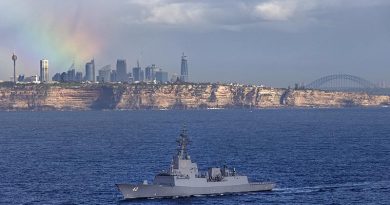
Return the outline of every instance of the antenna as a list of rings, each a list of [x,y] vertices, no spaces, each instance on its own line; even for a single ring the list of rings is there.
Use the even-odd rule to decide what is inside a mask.
[[[178,140],[177,139],[178,145],[178,156],[182,159],[189,159],[189,157],[187,151],[187,146],[189,143],[189,141],[187,133],[186,125],[184,123],[182,131]]]

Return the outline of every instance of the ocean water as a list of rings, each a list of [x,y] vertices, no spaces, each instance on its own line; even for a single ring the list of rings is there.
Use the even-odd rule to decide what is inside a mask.
[[[348,109],[288,109],[246,110],[140,111],[43,112],[0,112],[0,204],[390,204],[390,109],[365,109],[352,108]],[[194,197],[174,199],[151,199],[131,201],[123,201],[115,186],[116,183],[138,183],[146,179],[151,181],[156,173],[168,167],[176,146],[175,141],[183,124],[187,124],[191,142],[189,153],[202,169],[226,164],[236,168],[238,172],[249,176],[251,180],[277,182],[277,188],[271,192],[205,197]]]

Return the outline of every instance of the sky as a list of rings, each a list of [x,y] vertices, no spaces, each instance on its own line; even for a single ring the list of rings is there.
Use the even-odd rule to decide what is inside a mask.
[[[193,0],[69,0],[65,1],[47,0],[0,0],[0,80],[9,80],[13,74],[12,51],[18,56],[17,65],[17,74],[34,75],[39,74],[39,59],[49,59],[50,75],[67,70],[74,61],[79,70],[84,72],[86,62],[94,58],[98,69],[110,63],[114,69],[117,59],[127,59],[128,70],[136,65],[138,58],[142,67],[154,64],[171,74],[180,72],[180,61],[183,51],[188,57],[190,80],[197,82],[234,82],[248,84],[260,84],[278,87],[284,87],[298,83],[309,83],[323,76],[334,74],[349,74],[362,77],[373,82],[390,82],[390,0]]]

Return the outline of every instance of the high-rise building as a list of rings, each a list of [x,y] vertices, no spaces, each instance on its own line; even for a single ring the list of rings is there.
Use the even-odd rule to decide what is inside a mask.
[[[100,68],[99,73],[97,81],[103,83],[110,82],[111,78],[111,65],[108,65],[104,66],[101,70]]]
[[[134,67],[132,70],[133,78],[134,82],[138,82],[140,81],[141,69],[140,67]]]
[[[139,80],[142,82],[146,81],[145,80],[144,74],[144,70],[142,69],[141,68],[140,73]]]
[[[91,60],[91,62],[86,63],[85,72],[85,79],[86,81],[95,82],[96,77],[95,74],[95,64],[94,60],[95,59]]]
[[[75,81],[78,82],[82,82],[82,74],[83,76],[82,72],[76,72]]]
[[[129,83],[133,83],[134,81],[132,74],[133,73],[128,73],[127,78],[128,76],[129,82]]]
[[[76,80],[75,81],[76,76],[76,72],[75,69],[70,69],[69,71],[68,69],[66,82],[75,82]]]
[[[112,70],[110,76],[111,83],[112,82],[119,82],[117,79],[117,71],[116,70]],[[127,76],[126,74],[126,78],[129,78]]]
[[[168,72],[162,71],[161,68],[158,72],[157,70],[155,74],[156,80],[156,81],[160,83],[164,83],[168,82]]]
[[[189,80],[188,67],[187,56],[183,55],[185,54],[183,53],[181,61],[181,73],[180,80],[183,82],[188,82]]]
[[[146,82],[150,82],[155,80],[155,74],[157,70],[157,68],[155,64],[152,64],[152,65],[145,68],[145,80]]]
[[[49,82],[49,61],[45,59],[44,59],[40,61],[40,80],[42,83],[46,83]]]
[[[127,65],[126,60],[120,59],[117,60],[116,69],[116,81],[121,82],[128,82],[127,73]]]
[[[151,66],[147,66],[145,69],[145,81],[148,82],[149,82],[153,80],[152,75],[152,68]]]

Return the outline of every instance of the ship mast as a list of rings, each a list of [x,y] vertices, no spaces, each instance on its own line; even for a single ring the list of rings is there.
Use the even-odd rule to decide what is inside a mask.
[[[179,139],[177,139],[178,146],[177,150],[177,154],[178,158],[184,160],[188,160],[190,158],[187,151],[187,147],[189,143],[189,139],[187,133],[186,126],[184,126],[183,130],[182,128],[182,133],[180,134]]]

